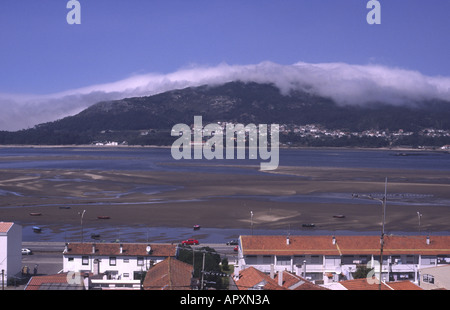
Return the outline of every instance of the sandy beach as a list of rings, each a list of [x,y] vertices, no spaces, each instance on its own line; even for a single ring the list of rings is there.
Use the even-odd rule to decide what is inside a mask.
[[[317,229],[332,231],[344,230],[359,231],[379,231],[382,215],[380,202],[362,198],[363,195],[383,196],[384,182],[388,177],[388,197],[385,227],[387,231],[449,231],[450,197],[450,178],[447,172],[411,170],[394,170],[342,168],[280,167],[276,170],[263,174],[230,174],[136,171],[36,170],[0,170],[0,220],[29,225],[80,225],[80,212],[86,210],[84,221],[86,227],[124,225],[141,225],[173,227],[191,227],[196,224],[214,228],[248,228],[252,226],[261,229],[297,229],[306,223],[314,223]],[[417,212],[422,213],[421,224],[419,228]],[[324,201],[319,197],[330,197],[332,201]],[[359,198],[352,198],[352,194],[360,194]],[[258,169],[255,165],[244,169]],[[335,215],[345,215],[337,219]]]

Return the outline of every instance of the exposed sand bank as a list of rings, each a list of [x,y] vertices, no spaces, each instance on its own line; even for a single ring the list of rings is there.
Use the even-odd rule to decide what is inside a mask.
[[[325,168],[281,167],[275,171],[261,175],[243,175],[203,173],[118,171],[46,170],[0,170],[0,216],[0,220],[27,223],[61,225],[80,225],[79,212],[86,210],[84,221],[86,226],[105,225],[143,225],[177,227],[190,227],[197,223],[205,227],[226,228],[248,228],[252,221],[255,228],[282,229],[296,229],[306,223],[315,223],[318,228],[326,230],[344,230],[363,231],[378,230],[381,222],[381,203],[360,199],[352,199],[352,193],[381,195],[384,191],[384,178],[388,177],[388,197],[386,221],[386,229],[392,231],[418,231],[418,211],[422,214],[421,229],[432,231],[449,231],[450,202],[450,176],[445,172],[434,171]],[[335,202],[305,201],[296,201],[288,198],[304,195],[325,195],[331,193],[353,200],[344,203],[337,198]],[[108,216],[109,220],[100,220],[97,216]],[[343,214],[346,218],[333,218],[337,214]],[[42,213],[34,217],[29,213]],[[67,210],[61,206],[71,206]],[[249,217],[252,210],[253,218]]]

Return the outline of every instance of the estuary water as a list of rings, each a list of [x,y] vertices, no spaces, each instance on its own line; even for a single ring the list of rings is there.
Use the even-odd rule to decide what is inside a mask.
[[[218,160],[176,160],[172,158],[170,148],[136,147],[0,147],[0,169],[68,169],[105,171],[109,170],[164,171],[251,174],[266,173],[253,168],[260,165],[260,160],[247,159],[243,160],[232,160],[228,159]],[[279,166],[353,168],[405,169],[419,169],[431,171],[450,171],[450,153],[442,151],[413,151],[345,149],[295,149],[280,149],[279,157],[280,161]],[[259,231],[205,228],[195,232],[188,228],[181,228],[177,229],[161,227],[121,227],[104,228],[100,233],[105,242],[119,239],[126,242],[169,242],[193,237],[198,239],[202,242],[223,242],[237,237],[241,234],[284,234],[286,231]],[[43,231],[40,235],[33,233],[31,224],[23,227],[23,241],[74,241],[80,238],[80,227],[64,227],[55,232],[43,226]],[[283,197],[269,197],[269,199],[276,200],[290,199],[290,201],[299,201],[325,199],[344,199],[350,203],[350,198],[331,193],[327,196],[321,197],[309,197],[295,196],[287,198]],[[301,234],[323,234],[328,232],[305,229]],[[19,193],[6,193],[4,189],[0,189],[0,196],[7,194],[21,195]],[[100,231],[84,231],[87,240],[91,233],[96,233]],[[353,234],[346,231],[341,234]],[[379,232],[367,232],[377,234]]]
[[[0,169],[78,169],[113,170],[169,171],[173,170],[182,171],[193,169],[199,171],[225,173],[258,173],[251,169],[235,169],[235,165],[251,166],[260,165],[261,159],[221,159],[206,160],[208,159],[176,160],[172,158],[170,148],[130,147],[57,147],[52,148],[38,147],[10,147],[0,149]],[[385,150],[335,149],[285,149],[281,148],[279,152],[279,166],[324,167],[357,168],[402,169],[417,169],[450,171],[450,153],[441,151],[407,151]],[[210,164],[219,164],[219,167],[211,167]],[[200,167],[196,164],[207,165],[207,167]],[[193,168],[191,164],[195,164]]]

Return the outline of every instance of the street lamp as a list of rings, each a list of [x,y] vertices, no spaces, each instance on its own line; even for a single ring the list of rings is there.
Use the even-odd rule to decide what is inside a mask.
[[[80,216],[81,232],[81,243],[83,243],[83,217],[86,211],[86,210],[81,211],[83,212],[79,212],[77,213],[82,216]]]
[[[253,235],[253,213],[254,212],[250,211],[251,219],[251,235]]]
[[[419,223],[419,234],[421,230],[421,219],[422,215],[418,210],[417,212]]]

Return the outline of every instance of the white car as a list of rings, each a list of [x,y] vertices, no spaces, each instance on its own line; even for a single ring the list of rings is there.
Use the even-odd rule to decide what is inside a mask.
[[[26,248],[22,248],[22,255],[31,255],[32,253],[32,251],[30,249]]]

